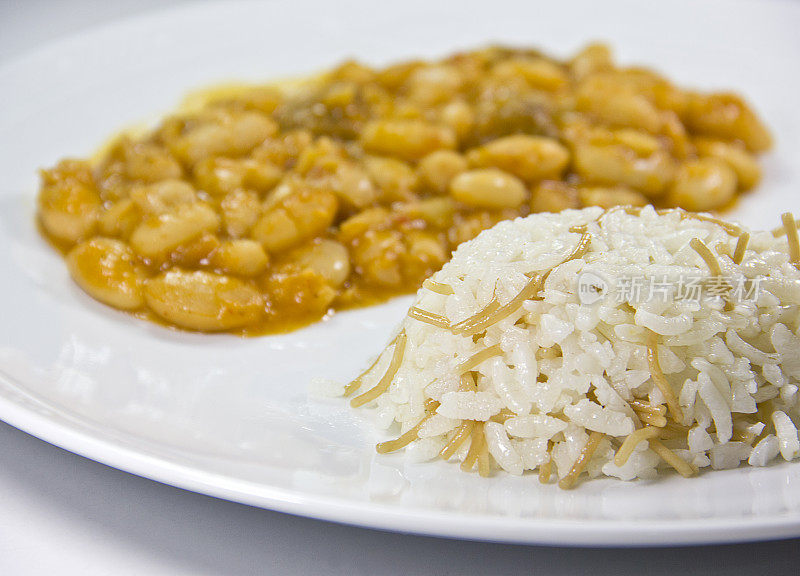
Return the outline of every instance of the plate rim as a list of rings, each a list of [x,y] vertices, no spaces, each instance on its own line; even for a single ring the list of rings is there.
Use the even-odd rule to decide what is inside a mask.
[[[305,493],[247,481],[177,463],[127,447],[121,443],[96,437],[74,425],[50,418],[0,393],[0,420],[47,443],[107,466],[167,485],[221,499],[284,513],[371,529],[466,540],[574,547],[660,547],[691,546],[786,539],[800,536],[800,514],[774,514],[732,519],[728,518],[659,520],[569,520],[511,517],[442,511],[428,511]],[[49,409],[48,403],[26,392],[4,374],[0,373],[0,383],[27,397],[31,402]]]

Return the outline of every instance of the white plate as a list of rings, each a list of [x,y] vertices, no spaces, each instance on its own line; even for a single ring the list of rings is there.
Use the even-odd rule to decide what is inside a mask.
[[[774,226],[782,209],[799,209],[795,195],[800,187],[800,116],[797,109],[800,6],[784,2],[659,3],[621,2],[451,2],[407,1],[384,10],[379,3],[341,1],[310,4],[303,2],[201,4],[132,19],[54,44],[0,68],[0,240],[0,419],[69,450],[134,473],[188,489],[272,509],[372,527],[456,537],[550,544],[629,545],[717,542],[800,535],[800,464],[710,473],[689,481],[669,476],[654,482],[591,481],[568,493],[538,483],[532,476],[482,479],[444,463],[408,465],[401,456],[376,456],[372,447],[378,438],[368,422],[341,402],[308,399],[307,386],[314,376],[348,380],[381,346],[410,300],[338,315],[330,321],[289,335],[254,339],[177,333],[115,312],[91,300],[70,282],[61,259],[39,238],[33,223],[36,169],[69,154],[87,155],[116,129],[168,111],[189,88],[232,79],[254,80],[313,71],[351,55],[376,63],[422,55],[435,55],[492,41],[534,44],[564,56],[593,37],[612,40],[622,61],[651,64],[686,86],[734,88],[745,93],[774,129],[778,147],[765,161],[767,178],[759,191],[739,203],[738,216],[753,227]]]

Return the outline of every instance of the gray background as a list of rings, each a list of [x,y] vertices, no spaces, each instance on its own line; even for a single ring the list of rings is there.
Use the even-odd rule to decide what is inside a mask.
[[[342,574],[405,574],[537,574],[677,574],[797,574],[800,566],[800,540],[724,546],[662,549],[574,549],[478,543],[379,532],[284,515],[191,493],[124,473],[56,448],[0,422],[0,574],[11,576],[32,574],[135,575]],[[0,64],[52,39],[76,33],[102,22],[191,0],[0,0]]]

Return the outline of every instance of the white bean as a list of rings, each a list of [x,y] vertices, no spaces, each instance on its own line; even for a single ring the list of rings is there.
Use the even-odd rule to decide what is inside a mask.
[[[310,245],[299,249],[292,255],[294,262],[303,268],[311,269],[325,278],[332,286],[341,286],[350,274],[350,260],[347,248],[338,242],[326,239],[317,239]]]
[[[144,292],[145,301],[152,311],[166,320],[182,328],[201,331],[218,331],[244,327],[257,321],[264,313],[264,301],[262,295],[251,285],[239,279],[202,271],[187,271],[179,269],[172,269],[146,282]]]
[[[218,228],[220,221],[219,217],[210,206],[200,203],[196,203],[183,206],[173,213],[169,213],[154,217],[140,224],[134,231],[130,240],[132,246],[137,253],[143,257],[156,262],[165,259],[171,251],[179,246],[196,238],[207,232],[213,232]]]
[[[527,191],[523,183],[518,178],[494,167],[464,172],[455,177],[450,184],[450,193],[454,199],[472,206],[492,209],[513,208],[518,206],[525,201]]]
[[[134,262],[135,258],[133,251],[123,241],[107,238],[94,238],[78,245],[70,251],[67,257],[68,268],[74,280],[85,292],[97,300],[113,307],[126,310],[133,310],[143,306],[143,300],[141,287],[142,277],[137,270]]]
[[[223,241],[210,255],[210,264],[223,272],[241,276],[257,276],[266,270],[269,260],[261,244],[253,240],[245,239]]]

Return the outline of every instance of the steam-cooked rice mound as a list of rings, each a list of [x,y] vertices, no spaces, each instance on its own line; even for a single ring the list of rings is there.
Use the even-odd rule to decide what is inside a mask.
[[[791,215],[784,215],[783,226],[772,232],[749,233],[742,228],[704,215],[646,209],[589,209],[537,215],[501,223],[459,247],[448,264],[423,285],[396,336],[372,366],[345,389],[353,405],[371,407],[378,422],[387,428],[399,422],[401,437],[378,445],[380,453],[404,448],[417,459],[445,458],[486,475],[499,468],[516,475],[535,469],[544,483],[556,477],[563,488],[571,486],[583,474],[629,479],[654,477],[660,469],[673,468],[687,477],[704,468],[725,469],[745,463],[761,467],[779,456],[788,461],[799,455],[797,393],[800,376],[800,281],[797,224]]]

